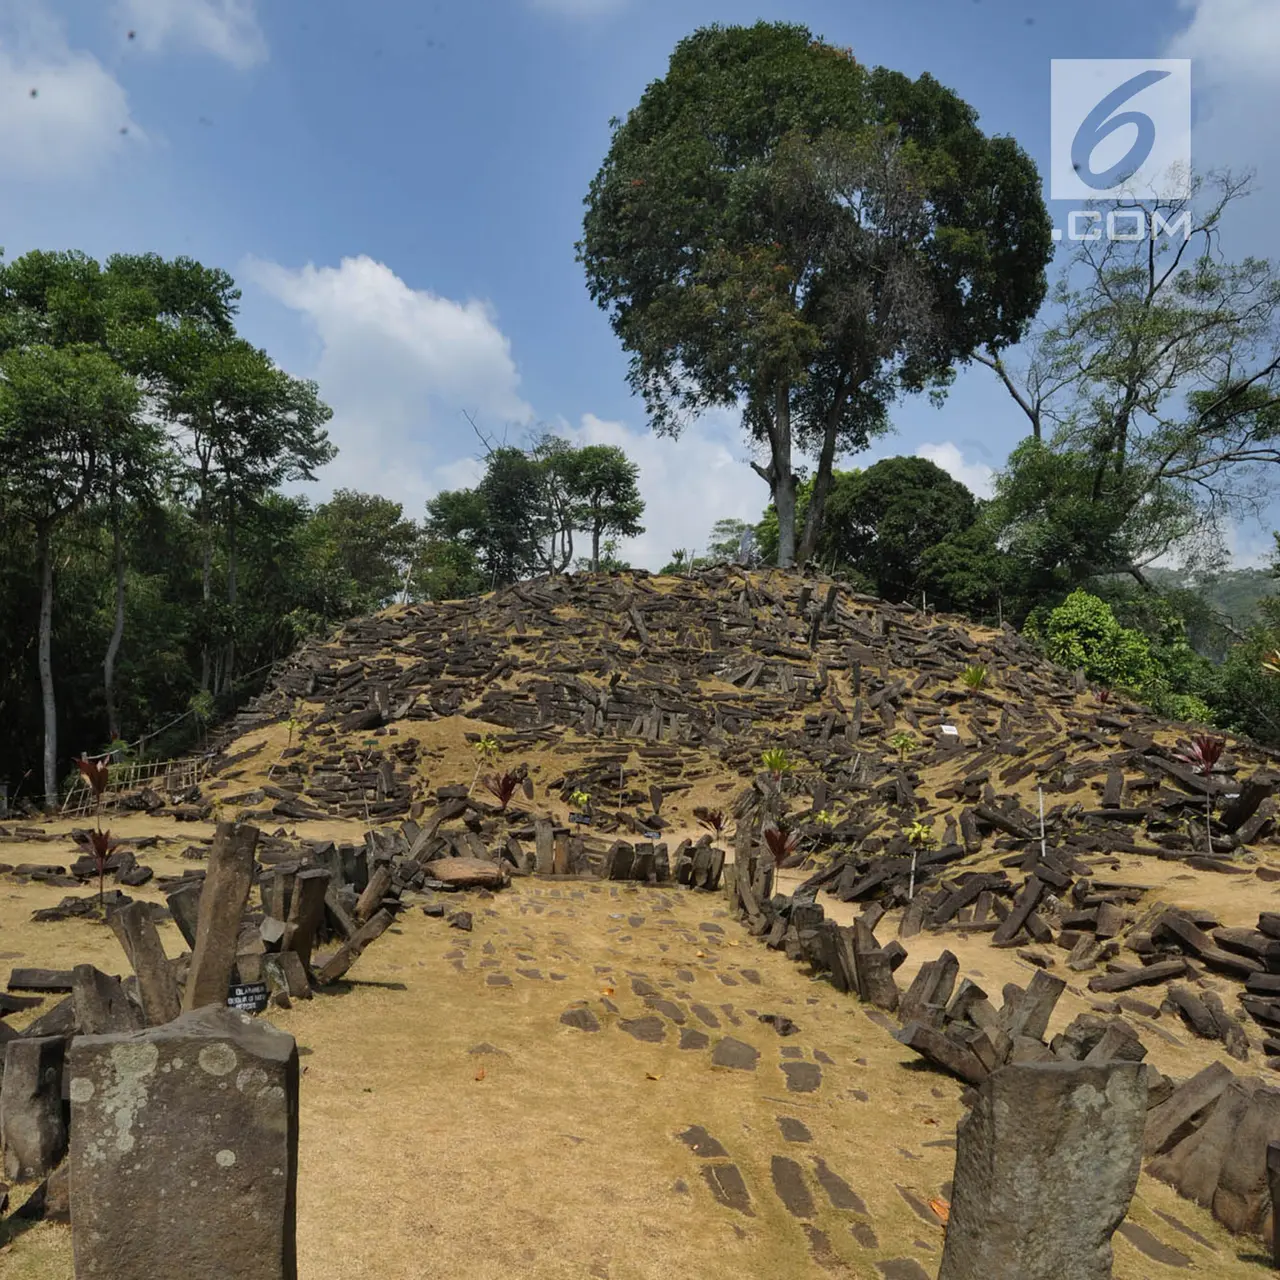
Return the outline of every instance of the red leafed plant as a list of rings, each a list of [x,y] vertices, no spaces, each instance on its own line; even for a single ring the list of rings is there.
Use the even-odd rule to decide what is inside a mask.
[[[106,865],[110,855],[120,847],[120,843],[111,839],[110,832],[99,829],[85,833],[79,844],[94,856],[99,879],[99,904],[101,909],[104,899],[104,881]]]
[[[709,830],[719,839],[726,824],[726,817],[722,809],[711,810],[703,808],[698,808],[693,811],[701,825]]]
[[[1211,773],[1224,752],[1226,744],[1225,739],[1207,734],[1194,734],[1187,750],[1179,753],[1177,758],[1190,765],[1199,773],[1206,776]]]
[[[110,833],[102,829],[102,799],[109,780],[109,756],[91,760],[82,754],[76,763],[80,773],[94,794],[97,828],[82,837],[79,844],[94,855],[99,879],[99,908],[104,908],[104,880],[107,861],[113,851],[119,847],[119,843],[111,840]]]
[[[1213,771],[1225,749],[1226,743],[1224,738],[1206,734],[1193,734],[1187,750],[1177,753],[1177,758],[1192,766],[1196,772],[1207,778]],[[1206,828],[1207,850],[1211,856],[1213,852],[1212,837],[1213,791],[1206,791]]]
[[[515,772],[507,771],[501,774],[489,774],[482,779],[483,784],[498,800],[502,811],[506,810],[517,789],[522,788],[526,797],[532,799],[533,789],[531,780]]]
[[[779,867],[796,849],[798,842],[798,835],[789,829],[785,824],[780,823],[764,829],[763,836],[766,844]]]
[[[1109,688],[1103,687],[1098,687],[1093,690],[1093,695],[1097,703],[1104,706],[1110,704],[1113,700],[1113,693]]]
[[[109,757],[105,756],[92,761],[83,755],[76,762],[78,768],[87,785],[93,792],[99,803],[108,783],[108,765]]]

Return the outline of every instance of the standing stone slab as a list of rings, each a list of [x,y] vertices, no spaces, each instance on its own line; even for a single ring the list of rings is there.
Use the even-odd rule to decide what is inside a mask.
[[[200,899],[197,933],[182,1008],[185,1013],[210,1005],[224,1006],[235,965],[242,913],[247,902],[253,876],[255,854],[259,833],[256,827],[226,823],[218,825],[209,853],[207,870]]]
[[[166,901],[175,924],[183,936],[189,948],[194,948],[197,932],[200,900],[202,885],[194,882],[168,895]]]
[[[110,914],[109,922],[137,975],[139,994],[147,1025],[160,1025],[175,1018],[181,1010],[181,998],[179,988],[147,904],[139,901]]]
[[[331,882],[330,871],[318,868],[300,871],[295,879],[289,914],[282,937],[281,951],[296,952],[304,967],[309,968],[315,935],[324,918],[325,900]],[[390,870],[383,867],[378,871],[387,870],[389,884]],[[378,896],[378,902],[385,891],[385,886]]]
[[[63,1116],[61,1083],[66,1041],[59,1036],[36,1038],[21,1038],[10,1041],[5,1050],[3,1083],[0,1087],[0,1142],[3,1146],[5,1176],[13,1181],[27,1182],[45,1177],[60,1161],[67,1148],[67,1132]]]
[[[1110,1280],[1112,1270],[1111,1236],[1127,1214],[1140,1171],[1148,1086],[1142,1064],[1054,1062],[1011,1065],[995,1073],[981,1086],[972,1114],[958,1128],[954,1188],[939,1280]]]
[[[116,978],[101,972],[93,966],[85,964],[76,966],[73,972],[73,999],[77,1026],[82,1034],[98,1035],[139,1030],[145,1025],[142,1011],[130,1001],[121,982]]]
[[[130,1034],[77,1038],[69,1056],[72,1133],[70,1199],[76,1280],[150,1280],[167,1275],[189,1280],[296,1280],[295,1210],[299,1075],[294,1037],[220,1006],[185,1014],[165,1026]]]

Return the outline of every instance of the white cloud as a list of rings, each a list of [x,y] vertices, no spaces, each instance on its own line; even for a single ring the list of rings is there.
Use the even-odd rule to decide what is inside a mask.
[[[1275,84],[1275,69],[1280,60],[1280,10],[1273,0],[1182,0],[1181,8],[1190,15],[1186,27],[1173,38],[1168,49],[1169,57],[1190,57],[1200,63],[1192,72],[1203,72],[1213,81],[1244,78]]]
[[[1227,167],[1236,171],[1257,170],[1259,191],[1275,198],[1280,157],[1273,123],[1280,105],[1280,82],[1274,69],[1280,64],[1280,7],[1272,0],[1181,0],[1187,23],[1168,43],[1164,55],[1191,58],[1195,114],[1192,162],[1199,173]],[[1240,213],[1242,233],[1250,240],[1248,248],[1266,252],[1273,236],[1269,210],[1248,207]]]
[[[136,43],[145,51],[155,53],[175,48],[200,50],[224,60],[240,70],[246,70],[266,60],[268,53],[266,41],[257,19],[254,0],[119,0],[117,7],[122,22],[135,32]]]
[[[532,424],[532,409],[518,394],[519,377],[508,342],[488,305],[474,300],[462,303],[410,287],[387,266],[364,256],[343,259],[338,267],[288,267],[251,259],[241,273],[272,297],[305,317],[319,341],[319,355],[311,374],[319,382],[321,395],[335,411],[328,430],[341,455],[323,472],[321,488],[348,487],[380,493],[404,502],[409,513],[418,516],[425,499],[442,488],[474,483],[474,467],[459,453],[479,450],[461,413],[472,412],[482,428],[501,438],[504,426]]]
[[[994,490],[995,470],[984,463],[968,462],[958,446],[950,441],[938,444],[928,443],[920,445],[915,452],[915,456],[929,460],[965,486],[978,498],[990,498]]]
[[[145,142],[145,136],[130,115],[126,94],[119,82],[90,53],[69,48],[63,26],[34,0],[27,4],[0,3],[0,169],[7,177],[43,180],[89,176],[126,145]]]

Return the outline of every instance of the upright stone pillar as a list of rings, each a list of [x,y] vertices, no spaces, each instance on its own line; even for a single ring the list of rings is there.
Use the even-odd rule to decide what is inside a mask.
[[[954,1186],[939,1280],[1109,1280],[1112,1274],[1111,1237],[1127,1214],[1140,1171],[1147,1091],[1146,1074],[1140,1062],[1047,1062],[1010,1065],[994,1073],[981,1085],[976,1105],[958,1129]]]
[[[0,1089],[0,1144],[3,1148],[3,1168],[7,1179],[23,1182],[42,1178],[52,1171],[67,1151],[67,1133],[63,1112],[61,1084],[66,1042],[62,1036],[14,1039],[7,1044],[4,1059],[3,1085]]]
[[[167,1024],[134,1033],[77,1037],[68,1056],[73,1121],[70,1161],[70,1205],[77,1280],[151,1280],[166,1275],[191,1280],[297,1280],[295,1239],[299,1072],[296,1043],[291,1035],[223,1007],[211,1006],[188,1013]]]

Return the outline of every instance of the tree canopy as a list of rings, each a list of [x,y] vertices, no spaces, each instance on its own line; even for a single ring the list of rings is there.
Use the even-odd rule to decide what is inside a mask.
[[[955,366],[981,347],[996,351],[1018,340],[1042,301],[1052,242],[1035,166],[1011,139],[985,137],[971,108],[927,74],[915,80],[884,68],[869,69],[800,25],[762,22],[750,27],[706,27],[679,43],[665,77],[650,86],[625,121],[615,121],[611,148],[589,191],[580,252],[590,290],[631,357],[630,380],[659,432],[677,436],[689,418],[713,406],[743,406],[743,424],[765,454],[753,467],[768,483],[779,523],[777,563],[790,565],[797,551],[795,450],[809,453],[818,462],[798,552],[806,560],[818,544],[836,456],[862,448],[886,428],[888,407],[901,393],[946,387]]]

